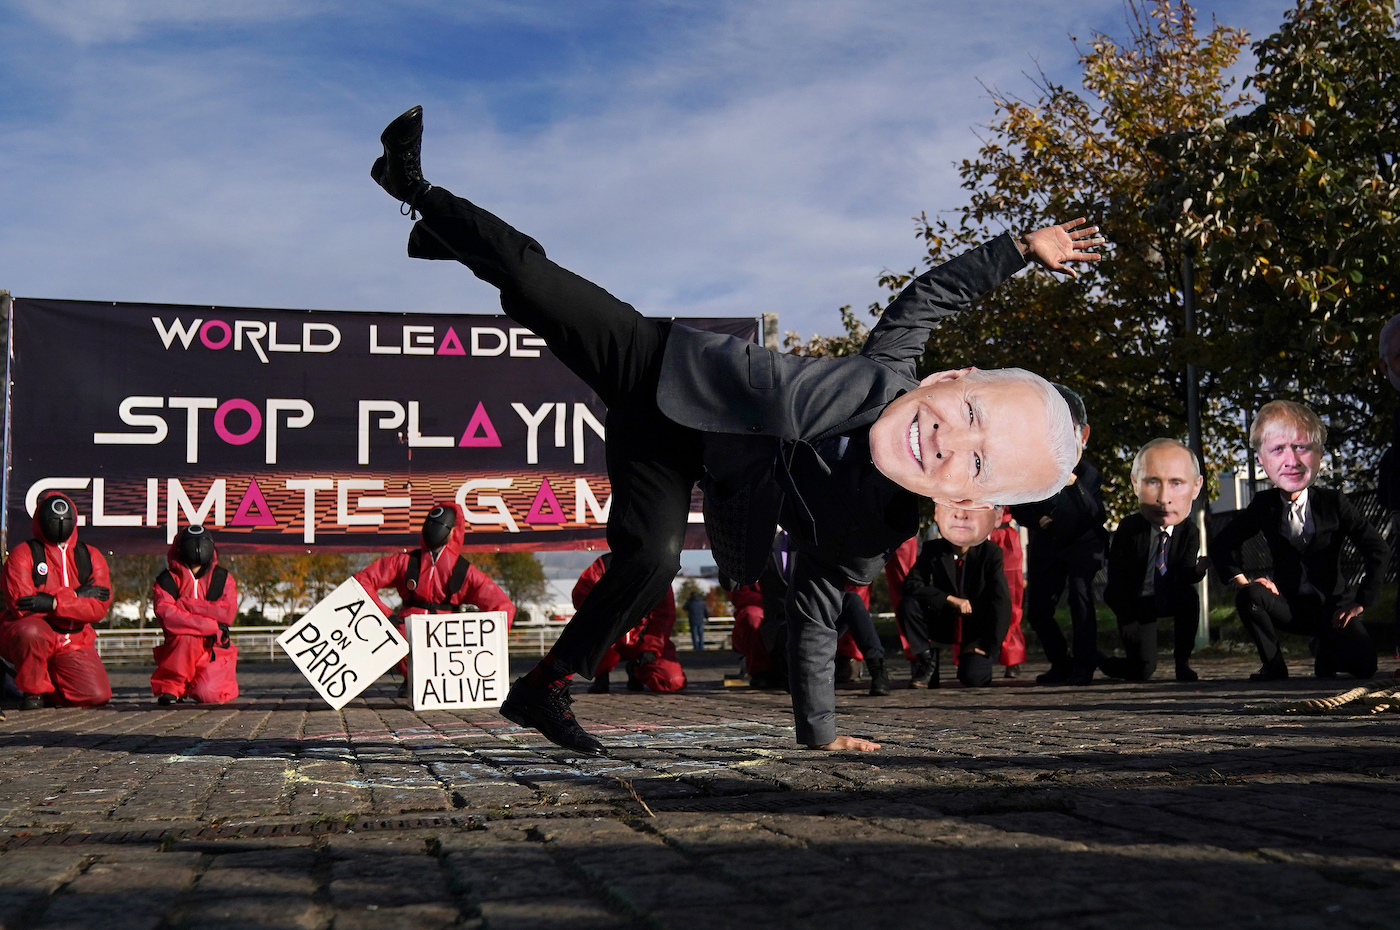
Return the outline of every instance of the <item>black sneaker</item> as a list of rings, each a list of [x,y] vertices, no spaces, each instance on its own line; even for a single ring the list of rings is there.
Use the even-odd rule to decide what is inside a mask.
[[[581,728],[570,708],[573,699],[569,692],[569,679],[562,679],[545,687],[533,687],[525,683],[527,679],[523,676],[515,681],[500,709],[502,715],[518,725],[536,730],[556,745],[584,754],[595,755],[607,754],[604,745]]]
[[[645,690],[645,686],[636,674],[636,661],[627,662],[626,670],[627,674],[627,681],[626,686],[628,691],[633,692],[641,692]]]
[[[891,693],[890,682],[883,659],[866,659],[866,669],[869,674],[871,681],[869,693],[872,696],[886,696]]]
[[[1017,663],[1006,666],[1003,673],[1003,678],[1008,679],[1014,679],[1019,677],[1021,672],[1021,663]]]
[[[603,694],[610,693],[610,680],[609,673],[598,673],[587,688],[587,693],[592,694]]]
[[[31,710],[42,709],[44,704],[42,695],[36,694],[24,694],[20,706],[21,710]]]
[[[173,705],[176,701],[176,696],[169,693],[161,693],[157,699],[157,703],[164,706]]]

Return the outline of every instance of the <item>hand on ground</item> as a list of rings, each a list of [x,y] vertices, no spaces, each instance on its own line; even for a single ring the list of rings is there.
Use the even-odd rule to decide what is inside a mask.
[[[875,752],[881,749],[880,744],[858,738],[846,736],[839,736],[829,743],[812,747],[812,748],[823,751],[842,751]]]

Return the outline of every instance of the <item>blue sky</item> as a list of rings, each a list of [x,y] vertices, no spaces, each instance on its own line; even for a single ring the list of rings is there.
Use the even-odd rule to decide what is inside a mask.
[[[1025,72],[1039,69],[1077,87],[1073,35],[1124,34],[1121,0],[936,2],[900,0],[650,0],[482,0],[349,3],[327,0],[0,0],[0,286],[20,296],[330,309],[498,312],[494,291],[457,265],[411,261],[403,253],[409,223],[367,178],[383,124],[415,102],[425,105],[427,177],[503,216],[541,241],[551,256],[652,315],[748,315],[777,311],[784,329],[832,332],[838,306],[878,300],[875,278],[882,268],[910,268],[921,254],[910,217],[961,203],[953,162],[976,151],[975,127],[992,116],[982,84],[1031,94]],[[1260,38],[1279,25],[1287,0],[1222,0],[1197,7]]]

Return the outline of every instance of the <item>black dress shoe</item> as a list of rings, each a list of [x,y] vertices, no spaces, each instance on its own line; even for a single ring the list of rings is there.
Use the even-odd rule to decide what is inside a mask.
[[[587,693],[592,694],[603,694],[610,693],[610,678],[608,673],[599,673],[595,677],[587,689]]]
[[[1066,679],[1065,683],[1070,686],[1074,686],[1079,687],[1091,685],[1095,672],[1095,667],[1091,665],[1077,665],[1072,667]]]
[[[1199,674],[1184,663],[1176,665],[1175,675],[1176,681],[1189,683],[1199,681]]]
[[[1067,683],[1070,677],[1071,669],[1069,664],[1052,664],[1051,669],[1037,676],[1035,681],[1039,684],[1056,685]]]
[[[1263,665],[1259,671],[1250,675],[1250,681],[1263,682],[1289,679],[1288,668],[1281,658]]]
[[[20,706],[21,710],[34,710],[43,708],[44,704],[42,695],[36,694],[25,694],[22,699]]]
[[[401,115],[389,124],[380,136],[385,154],[376,160],[371,170],[371,178],[393,197],[406,205],[410,214],[418,199],[432,187],[424,178],[421,167],[422,106],[415,106]]]
[[[570,708],[572,701],[567,678],[545,686],[529,686],[523,676],[515,681],[500,709],[502,715],[520,726],[535,729],[556,745],[584,754],[603,755],[607,752],[602,743],[584,731],[578,723]]]

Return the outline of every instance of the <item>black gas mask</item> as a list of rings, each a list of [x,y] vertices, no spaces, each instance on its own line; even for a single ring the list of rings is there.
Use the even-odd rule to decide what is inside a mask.
[[[210,564],[214,557],[214,546],[211,535],[200,525],[192,525],[182,530],[177,547],[177,553],[181,562],[192,569],[200,569]]]
[[[66,542],[72,535],[76,527],[76,516],[72,503],[60,495],[47,498],[40,506],[37,515],[40,532],[46,541],[56,545]]]
[[[422,530],[422,538],[425,546],[429,549],[434,551],[440,549],[449,539],[455,526],[455,510],[439,505],[431,510],[425,519]]]

